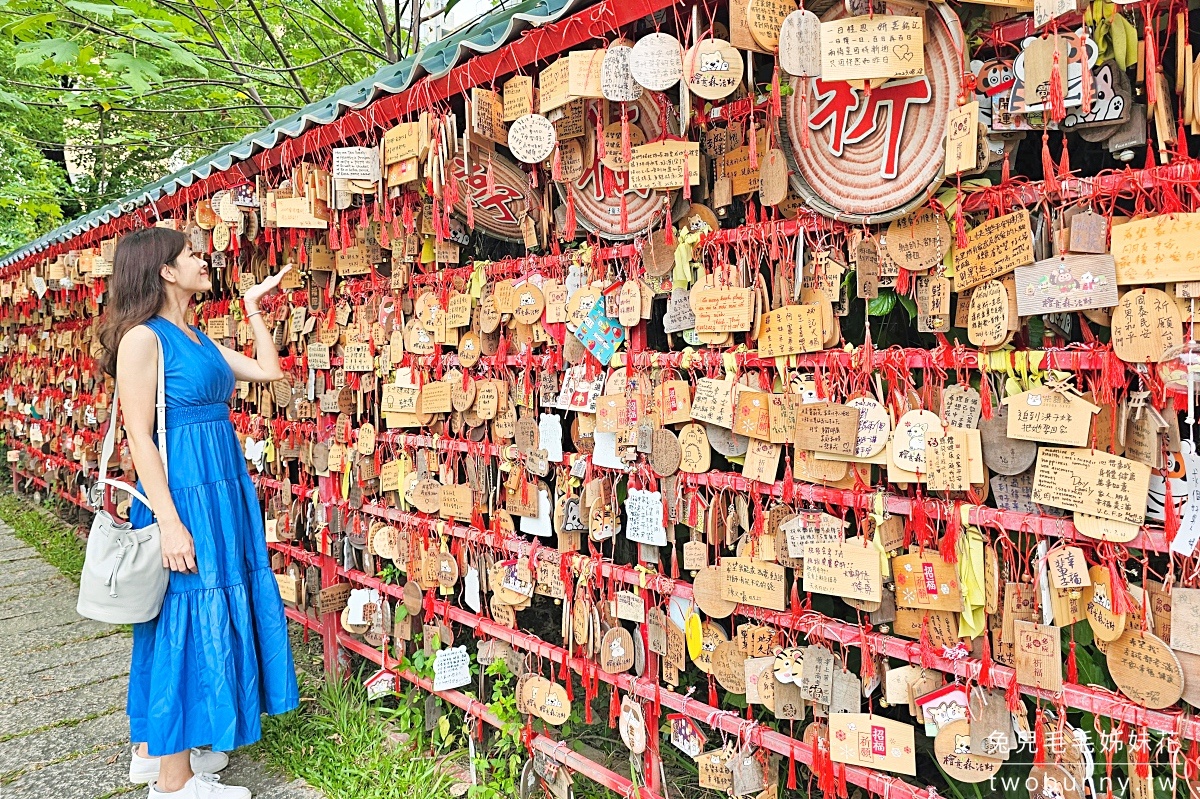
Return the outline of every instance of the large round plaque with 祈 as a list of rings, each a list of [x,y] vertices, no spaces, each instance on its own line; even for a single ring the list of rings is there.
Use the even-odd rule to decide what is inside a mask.
[[[848,82],[809,78],[807,105],[801,99],[802,80],[792,80],[796,91],[788,98],[780,131],[791,170],[791,187],[813,208],[824,215],[857,224],[887,222],[923,205],[943,179],[945,128],[960,90],[961,74],[960,56],[964,46],[962,29],[956,14],[946,4],[932,4],[925,15],[925,74],[919,77],[890,80],[868,94],[852,87]],[[822,18],[825,23],[846,16],[845,5],[838,3]],[[809,148],[800,147],[800,124],[809,126]]]
[[[573,198],[577,222],[585,230],[612,239],[630,239],[645,231],[652,222],[661,225],[665,197],[671,198],[673,218],[679,219],[690,205],[681,199],[681,191],[629,190],[629,172],[610,171],[597,156],[585,164],[582,176],[576,180],[556,183],[557,188],[565,203],[568,192]],[[630,125],[639,128],[649,143],[661,139],[665,118],[671,118],[667,124],[670,135],[678,135],[674,118],[670,113],[664,114],[651,93],[645,92],[638,101],[624,104],[630,115]],[[596,128],[620,123],[620,103],[597,103],[588,103],[588,136],[594,138]],[[621,222],[621,195],[625,195],[626,225],[623,231]],[[604,104],[608,107],[608,118],[602,119]]]
[[[533,199],[526,174],[512,161],[497,153],[483,153],[476,150],[470,160],[471,173],[468,180],[464,174],[464,163],[461,153],[452,160],[454,178],[459,181],[459,199],[455,206],[456,213],[466,220],[467,203],[472,205],[475,228],[490,236],[509,241],[522,241],[521,218],[526,214],[531,215],[536,223],[540,218],[540,203]],[[487,190],[487,174],[490,159],[495,185],[493,193]]]

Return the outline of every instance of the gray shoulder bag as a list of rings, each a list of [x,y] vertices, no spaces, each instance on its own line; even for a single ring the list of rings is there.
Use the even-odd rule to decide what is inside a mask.
[[[134,529],[130,523],[119,523],[102,507],[103,487],[107,485],[126,491],[153,511],[148,499],[128,483],[107,477],[109,461],[113,453],[117,423],[118,395],[114,384],[113,407],[99,462],[99,477],[92,490],[91,501],[96,510],[88,539],[76,611],[83,617],[114,624],[131,624],[149,621],[158,616],[168,586],[169,570],[162,565],[160,533],[157,522],[145,528]],[[156,333],[158,349],[158,375],[156,404],[157,420],[157,441],[165,475],[167,469],[164,360],[163,346]]]

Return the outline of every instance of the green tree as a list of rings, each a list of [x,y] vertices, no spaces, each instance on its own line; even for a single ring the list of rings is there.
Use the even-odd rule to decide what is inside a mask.
[[[436,0],[13,0],[0,0],[0,108],[4,113],[4,181],[0,185],[0,234],[25,240],[61,219],[43,205],[58,201],[61,215],[69,218],[94,209],[375,72],[380,66],[398,61],[420,48],[421,36],[411,34],[458,1],[453,0],[424,17],[422,11]],[[16,175],[13,168],[19,163],[30,172]]]

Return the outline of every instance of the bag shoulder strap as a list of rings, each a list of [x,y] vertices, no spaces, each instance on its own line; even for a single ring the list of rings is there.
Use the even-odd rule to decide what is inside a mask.
[[[108,427],[102,447],[97,485],[108,485],[127,492],[140,501],[153,512],[150,501],[133,486],[123,481],[107,478],[108,465],[114,449],[119,405],[119,395],[116,381],[114,379],[113,405]],[[157,332],[150,328],[154,332],[158,351],[156,405],[157,430],[156,434],[157,444],[164,471],[164,476],[168,475],[168,463],[166,443],[165,386],[165,355],[162,341]]]

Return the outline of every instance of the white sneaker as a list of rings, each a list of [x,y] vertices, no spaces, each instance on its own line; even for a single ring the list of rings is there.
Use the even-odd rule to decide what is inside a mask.
[[[129,778],[131,782],[138,784],[146,784],[158,780],[160,768],[160,757],[141,757],[138,753],[139,746],[135,745],[132,750]],[[229,759],[226,753],[196,748],[192,748],[190,756],[190,765],[194,774],[214,774],[222,770],[228,765]]]
[[[219,777],[214,774],[197,774],[185,783],[179,791],[171,792],[159,791],[155,783],[151,783],[149,787],[149,799],[251,799],[251,791],[245,787],[224,785],[219,782]]]

